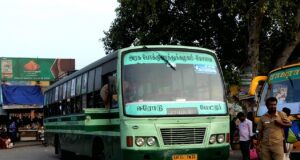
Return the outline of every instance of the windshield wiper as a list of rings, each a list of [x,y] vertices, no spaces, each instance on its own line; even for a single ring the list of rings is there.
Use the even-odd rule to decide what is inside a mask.
[[[175,71],[176,71],[176,68],[166,59],[161,55],[158,56],[167,64]]]
[[[288,76],[288,78],[292,87],[293,89],[294,87],[293,80]]]
[[[286,68],[281,67],[282,70],[283,68],[283,70],[287,76],[288,79],[290,83],[292,88],[294,88],[294,86],[293,81],[287,73]]]

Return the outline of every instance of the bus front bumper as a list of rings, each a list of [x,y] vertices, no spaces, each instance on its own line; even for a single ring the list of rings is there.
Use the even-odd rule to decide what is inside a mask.
[[[182,149],[178,149],[158,150],[129,150],[125,149],[123,150],[124,160],[227,160],[229,157],[229,145],[227,146],[218,147],[212,148],[202,148]]]

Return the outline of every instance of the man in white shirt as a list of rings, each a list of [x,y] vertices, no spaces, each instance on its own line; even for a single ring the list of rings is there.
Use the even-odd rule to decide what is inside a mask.
[[[253,134],[252,129],[252,121],[246,118],[245,114],[243,112],[239,112],[237,115],[237,117],[240,121],[240,123],[238,127],[239,129],[240,145],[241,153],[242,151],[243,160],[250,160],[250,141]]]

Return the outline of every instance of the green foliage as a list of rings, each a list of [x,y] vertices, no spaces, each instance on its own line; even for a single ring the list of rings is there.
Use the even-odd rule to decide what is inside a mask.
[[[109,53],[120,48],[127,47],[131,45],[162,44],[185,45],[204,47],[216,50],[220,59],[226,80],[230,83],[238,83],[240,69],[244,68],[248,59],[248,45],[250,22],[255,19],[259,11],[264,12],[261,31],[261,35],[259,40],[260,46],[260,73],[267,73],[274,65],[275,61],[284,48],[287,42],[294,40],[293,33],[298,31],[294,18],[299,4],[299,0],[251,0],[247,1],[237,0],[213,0],[209,1],[189,0],[119,0],[120,6],[116,9],[117,17],[113,22],[109,30],[105,32],[105,36],[102,40],[104,43],[106,52]],[[298,54],[293,53],[293,58],[299,58]]]

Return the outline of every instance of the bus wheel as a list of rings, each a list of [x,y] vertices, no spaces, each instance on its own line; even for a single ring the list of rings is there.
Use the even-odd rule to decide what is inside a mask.
[[[73,153],[62,149],[61,146],[60,141],[58,136],[56,136],[55,139],[55,144],[54,142],[55,148],[55,154],[57,154],[60,159],[63,160],[69,160],[72,156],[73,158]]]
[[[103,143],[100,139],[96,139],[93,144],[92,153],[92,160],[105,160],[104,147]]]
[[[63,150],[61,150],[60,159],[63,160],[68,160],[76,158],[74,153],[69,151]]]

